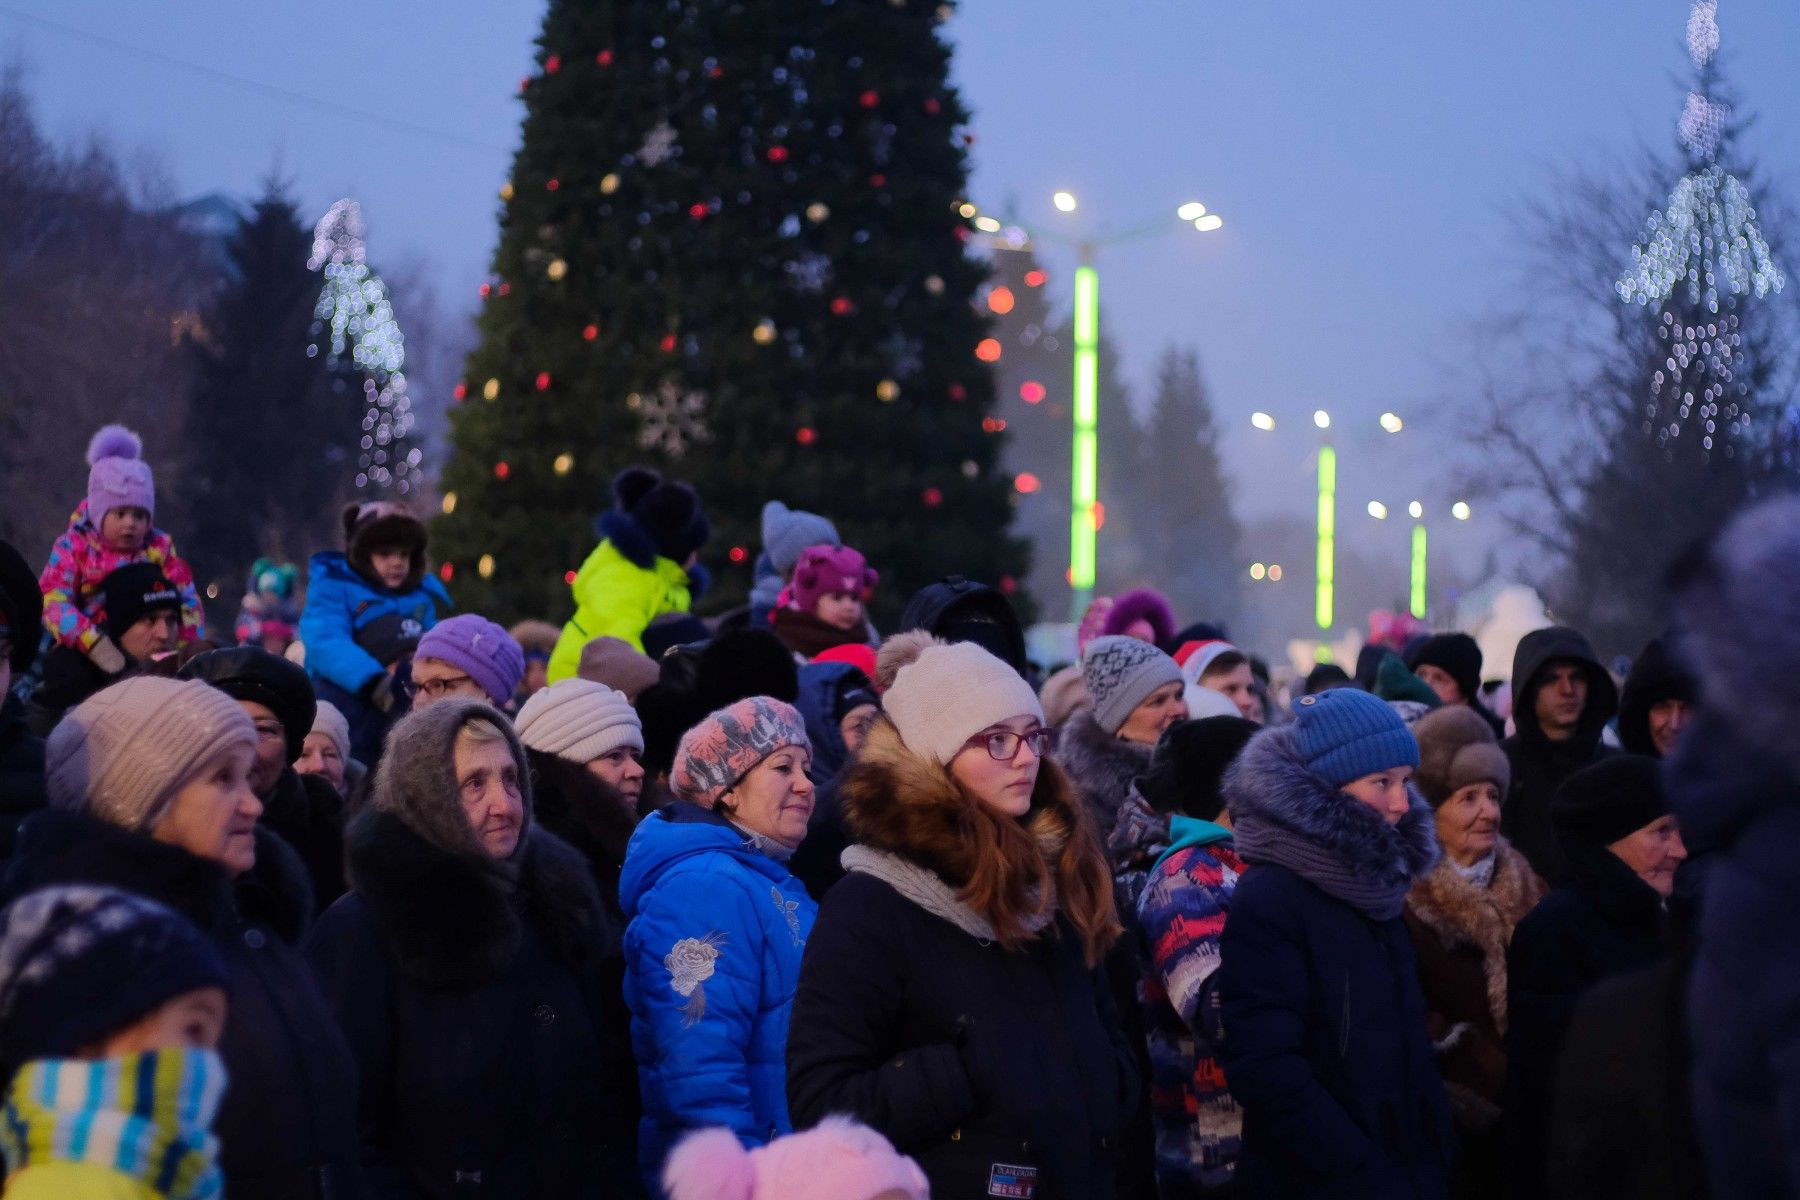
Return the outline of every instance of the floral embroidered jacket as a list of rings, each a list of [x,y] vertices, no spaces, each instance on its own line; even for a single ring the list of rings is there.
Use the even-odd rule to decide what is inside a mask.
[[[639,1070],[644,1115],[639,1140],[640,1162],[654,1192],[668,1150],[687,1131],[714,1126],[728,1126],[750,1147],[792,1131],[785,1095],[785,1057],[789,1019],[805,944],[817,907],[784,863],[754,848],[744,834],[710,811],[677,801],[641,823],[629,842],[620,883],[620,898],[627,921],[625,994],[632,1013],[632,1043]]]

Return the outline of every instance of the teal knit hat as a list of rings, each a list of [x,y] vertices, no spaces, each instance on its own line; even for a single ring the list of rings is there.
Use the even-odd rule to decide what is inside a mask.
[[[1295,704],[1294,745],[1308,771],[1336,789],[1364,776],[1401,766],[1417,767],[1420,761],[1418,744],[1411,731],[1387,703],[1366,692],[1351,688],[1337,688],[1302,698]]]

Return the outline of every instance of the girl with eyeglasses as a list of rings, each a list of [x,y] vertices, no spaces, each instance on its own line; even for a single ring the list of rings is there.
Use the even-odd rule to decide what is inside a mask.
[[[1117,1139],[1138,1083],[1099,965],[1118,934],[1107,864],[1090,817],[1059,767],[1045,758],[1051,739],[1036,695],[1013,669],[975,644],[944,644],[919,631],[895,638],[881,649],[881,674],[894,680],[864,746],[839,783],[846,824],[856,843],[842,855],[848,874],[826,897],[804,955],[788,1041],[788,1100],[797,1128],[843,1113],[876,1128],[921,1165],[940,1200],[1006,1195],[1105,1200],[1113,1196]]]

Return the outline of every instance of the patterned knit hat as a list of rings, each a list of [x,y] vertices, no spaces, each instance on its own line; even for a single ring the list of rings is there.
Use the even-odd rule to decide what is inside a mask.
[[[97,529],[111,508],[138,507],[154,514],[155,502],[153,475],[148,464],[141,459],[141,441],[137,435],[120,425],[107,425],[98,431],[90,442],[86,457],[90,467],[87,495],[87,514]]]
[[[506,630],[484,617],[470,612],[449,618],[433,626],[418,642],[415,659],[434,658],[462,669],[480,686],[495,706],[504,706],[510,702],[524,674],[524,655],[518,644]]]
[[[790,509],[782,501],[772,500],[764,505],[761,515],[761,531],[763,547],[775,569],[785,578],[791,573],[808,547],[823,545],[835,547],[841,545],[841,539],[833,523],[824,517],[808,512]]]
[[[0,1089],[25,1060],[64,1057],[125,1028],[177,996],[205,987],[228,988],[228,972],[214,944],[183,917],[151,900],[109,887],[77,885],[44,888],[21,895],[0,912],[0,1048]]]
[[[1181,669],[1171,657],[1152,644],[1121,635],[1095,637],[1082,652],[1082,671],[1087,690],[1093,698],[1095,722],[1108,734],[1116,734],[1139,704],[1159,688],[1169,684],[1183,682]]]
[[[998,723],[1024,715],[1045,719],[1038,697],[1013,667],[973,642],[944,643],[919,630],[898,635],[885,643],[878,657],[878,672],[894,680],[883,698],[883,707],[909,751],[936,763],[947,764],[960,752],[970,737]]]
[[[98,692],[69,712],[51,733],[46,746],[46,789],[53,808],[86,813],[127,830],[148,831],[158,822],[178,787],[219,755],[240,745],[253,750],[257,739],[253,723],[238,702],[207,683],[147,675],[127,678]]]
[[[792,746],[812,750],[801,714],[791,705],[768,696],[754,696],[736,702],[711,714],[684,734],[676,751],[671,780],[672,788],[680,798],[709,809],[757,765],[781,749]]]
[[[527,748],[556,755],[572,763],[584,764],[625,746],[642,753],[644,742],[640,718],[624,694],[607,686],[578,678],[562,680],[540,690],[527,699],[515,719],[515,728]]]
[[[821,597],[836,593],[851,593],[861,600],[875,587],[879,577],[877,572],[868,567],[863,555],[851,547],[813,546],[803,551],[793,571],[792,592],[795,607],[804,612],[812,612]]]
[[[1400,766],[1418,767],[1420,759],[1418,742],[1389,704],[1360,689],[1340,688],[1301,698],[1294,706],[1293,744],[1307,769],[1335,789],[1370,774]]]

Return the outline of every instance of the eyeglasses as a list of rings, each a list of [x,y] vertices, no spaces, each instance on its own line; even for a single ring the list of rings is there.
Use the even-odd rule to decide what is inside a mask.
[[[447,678],[408,682],[405,686],[405,691],[409,699],[422,694],[434,700],[459,693],[467,687],[476,686],[472,677],[465,675]]]
[[[991,758],[1000,762],[1011,762],[1016,758],[1021,744],[1028,745],[1036,757],[1043,757],[1051,744],[1052,734],[1050,730],[1042,727],[1023,734],[1008,730],[991,731],[971,737],[966,744],[983,746]]]

